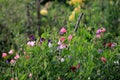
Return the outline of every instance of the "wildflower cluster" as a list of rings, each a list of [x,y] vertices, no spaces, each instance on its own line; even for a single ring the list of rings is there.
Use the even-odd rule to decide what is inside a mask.
[[[7,53],[2,53],[2,57],[6,62],[7,63],[11,63],[13,66],[16,62],[20,57],[20,55],[19,54],[15,54],[14,56],[14,50],[11,50]]]

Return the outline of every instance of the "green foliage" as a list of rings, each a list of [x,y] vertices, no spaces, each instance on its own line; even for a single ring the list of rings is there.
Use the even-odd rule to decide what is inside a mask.
[[[76,24],[79,13],[75,14],[75,18],[74,21],[68,21],[69,17],[73,10],[74,6],[70,6],[67,4],[56,2],[60,0],[51,1],[48,6],[47,4],[47,8],[48,14],[45,16],[41,15],[41,29],[42,29],[41,33],[44,32],[41,36],[36,35],[38,31],[36,26],[37,22],[36,5],[35,1],[29,0],[23,0],[25,1],[17,0],[10,0],[8,1],[4,0],[0,0],[0,6],[1,11],[0,20],[0,46],[1,53],[0,56],[2,56],[2,52],[8,52],[11,48],[15,49],[15,52],[12,54],[8,54],[8,56],[4,58],[0,58],[0,71],[1,69],[0,75],[0,79],[7,80],[12,78],[22,80],[85,80],[89,79],[94,80],[118,80],[120,76],[119,72],[120,72],[119,66],[120,66],[119,60],[120,62],[120,47],[119,42],[120,44],[119,21],[119,0],[92,0],[94,1],[86,0],[84,2],[85,5],[81,7],[80,12],[85,13],[79,25],[77,32],[73,32],[75,24]],[[64,36],[66,40],[62,42],[68,46],[63,49],[58,49],[58,45],[59,39]],[[100,34],[101,38],[96,38],[96,31],[102,27],[106,27],[106,32]],[[28,35],[35,34],[35,46],[31,46],[27,43],[33,40],[28,39]],[[26,6],[29,5],[31,23],[29,26],[28,22],[27,10]],[[67,30],[67,32],[61,36],[59,33],[61,27],[65,27]],[[17,62],[14,64],[5,61],[13,59]],[[71,33],[73,37],[71,41],[68,40],[68,37]],[[48,47],[48,40],[51,40],[52,47]],[[15,60],[15,54],[19,54],[20,58]],[[46,8],[46,5],[41,5],[41,9]],[[111,46],[111,43],[116,43],[114,47]],[[101,57],[105,57],[105,60],[102,60]],[[40,41],[42,37],[45,40]]]

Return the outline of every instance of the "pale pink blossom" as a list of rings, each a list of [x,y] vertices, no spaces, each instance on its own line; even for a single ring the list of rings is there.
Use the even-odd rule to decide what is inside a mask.
[[[101,61],[104,63],[108,62],[107,61],[105,57],[101,57]]]
[[[5,58],[7,55],[7,53],[2,53],[2,57]]]
[[[15,52],[12,50],[11,50],[7,53],[12,54]]]
[[[117,46],[117,43],[112,43],[111,47],[113,47]]]
[[[14,78],[9,79],[12,80],[14,80]]]
[[[68,36],[68,40],[71,41],[73,37],[71,34]]]
[[[35,45],[35,41],[30,41],[26,43],[28,44],[26,45],[30,46],[34,46]]]
[[[68,46],[66,44],[62,44],[58,46],[57,50],[66,48]]]
[[[15,64],[16,62],[13,58],[10,62],[11,64]]]
[[[63,44],[62,43],[59,39],[58,44],[59,45]]]
[[[23,52],[24,56],[26,53],[27,52]]]
[[[101,32],[103,33],[107,30],[105,28],[101,28]]]
[[[63,26],[60,31],[60,34],[62,34],[66,33],[66,30]]]
[[[100,38],[101,36],[102,35],[98,34],[97,33],[96,38]]]
[[[29,76],[29,78],[32,78],[32,73],[30,73]]]
[[[17,55],[13,58],[15,59],[16,59],[16,60],[20,58],[19,54],[15,54]]]

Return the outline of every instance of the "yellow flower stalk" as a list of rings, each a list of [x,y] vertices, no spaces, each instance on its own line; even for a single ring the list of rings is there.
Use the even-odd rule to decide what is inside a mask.
[[[71,12],[73,13],[69,16],[69,21],[73,21],[75,17],[75,12]]]
[[[46,9],[42,9],[41,11],[40,9],[40,14],[44,16],[45,16],[49,13],[48,12]]]
[[[80,6],[79,6],[74,9],[75,13],[78,13],[80,10]]]
[[[71,0],[71,4],[75,4],[79,3],[79,4],[83,2],[83,0]]]

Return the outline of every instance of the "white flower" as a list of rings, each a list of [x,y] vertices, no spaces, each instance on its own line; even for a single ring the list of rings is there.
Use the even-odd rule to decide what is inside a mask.
[[[63,44],[62,43],[59,39],[58,44],[59,45]]]
[[[52,45],[49,41],[48,45],[50,49],[52,46]]]
[[[15,52],[12,50],[11,50],[7,53],[12,54]]]
[[[114,61],[114,64],[118,64],[119,66],[119,61]]]
[[[64,62],[64,58],[61,58],[61,62]]]
[[[90,80],[90,77],[88,77],[88,80]]]

